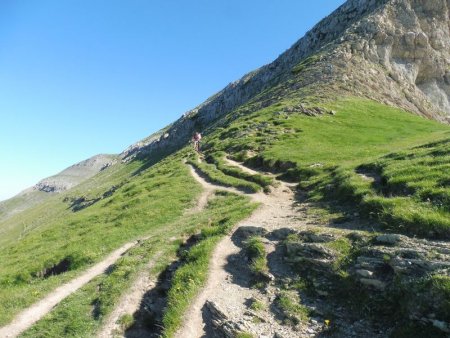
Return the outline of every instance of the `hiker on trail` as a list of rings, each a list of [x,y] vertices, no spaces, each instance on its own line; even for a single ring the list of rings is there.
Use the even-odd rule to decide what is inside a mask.
[[[195,132],[192,138],[193,144],[194,146],[194,150],[199,153],[200,153],[200,141],[202,136],[201,135],[199,132]]]

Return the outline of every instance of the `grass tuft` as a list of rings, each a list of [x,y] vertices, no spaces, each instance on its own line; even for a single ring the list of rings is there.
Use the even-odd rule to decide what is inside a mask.
[[[168,293],[168,303],[163,320],[164,330],[163,337],[172,337],[181,324],[183,319],[183,314],[206,280],[210,257],[214,248],[217,243],[231,228],[237,221],[247,216],[255,209],[256,205],[250,204],[248,198],[228,193],[220,193],[209,203],[208,208],[216,208],[215,213],[219,217],[210,227],[206,227],[202,230],[199,242],[189,249],[184,258],[183,264],[175,273],[171,287]],[[224,203],[219,209],[219,203]],[[223,216],[224,214],[228,215],[224,220]]]
[[[305,321],[309,320],[310,312],[306,307],[301,304],[300,298],[296,292],[291,292],[285,291],[280,293],[276,299],[276,304],[285,317],[284,322],[291,325],[296,326]]]
[[[245,243],[245,251],[248,257],[250,262],[249,266],[252,273],[258,281],[268,272],[266,252],[264,245],[260,237],[250,237]]]
[[[199,163],[198,161],[193,160],[189,160],[188,163],[193,166],[203,174],[210,182],[227,187],[233,187],[240,190],[253,193],[261,191],[261,186],[255,183],[247,181],[243,179],[228,175],[217,169],[215,165],[203,162]]]
[[[247,173],[236,167],[228,165],[223,158],[227,155],[222,152],[217,152],[212,154],[207,157],[208,162],[212,163],[212,164],[216,165],[217,169],[223,172],[224,174],[251,182],[253,182],[259,185],[264,189],[266,189],[270,186],[274,184],[274,180],[270,177],[264,175],[258,174],[251,174]]]

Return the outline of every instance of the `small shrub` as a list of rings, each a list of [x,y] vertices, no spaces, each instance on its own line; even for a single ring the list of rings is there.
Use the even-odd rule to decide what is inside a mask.
[[[266,253],[264,245],[260,237],[252,237],[245,242],[245,250],[250,261],[250,269],[257,279],[260,279],[264,273],[268,272]]]
[[[256,299],[253,299],[251,304],[249,308],[255,311],[260,311],[264,309],[266,307],[264,303]]]

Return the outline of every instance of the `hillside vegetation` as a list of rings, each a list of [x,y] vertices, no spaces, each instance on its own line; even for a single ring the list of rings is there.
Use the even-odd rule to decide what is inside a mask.
[[[119,317],[114,335],[125,336],[174,337],[183,325],[184,316],[208,280],[208,269],[216,246],[223,237],[233,243],[227,265],[219,267],[226,277],[213,291],[229,301],[237,298],[243,311],[234,313],[236,323],[209,301],[202,305],[201,324],[205,324],[204,311],[210,311],[209,327],[227,336],[254,337],[265,323],[273,333],[275,325],[285,338],[306,335],[338,337],[447,337],[450,332],[450,178],[450,127],[440,122],[448,121],[450,80],[448,50],[448,1],[348,1],[273,62],[232,83],[167,127],[101,163],[76,183],[58,176],[40,182],[42,189],[53,192],[14,198],[0,204],[0,329],[10,323],[19,313],[106,258],[112,252],[129,243],[131,248],[106,270],[58,304],[49,314],[22,333],[22,337],[93,337],[101,331],[118,302],[141,275],[153,281],[139,303],[137,312]],[[188,143],[194,131],[202,131],[202,154],[196,154]],[[251,202],[251,196],[261,204],[276,201],[269,213],[258,214],[257,204]],[[252,226],[234,226],[251,215],[260,215]],[[235,286],[236,295],[226,295],[224,284]],[[237,306],[231,304],[226,310],[232,312]],[[250,293],[259,297],[242,299]],[[233,276],[230,266],[237,268]]]
[[[114,302],[127,287],[136,275],[157,252],[161,255],[152,273],[161,272],[174,259],[183,239],[190,234],[201,233],[199,243],[188,251],[172,281],[172,287],[167,293],[169,307],[158,318],[170,337],[180,325],[180,316],[204,281],[210,252],[222,234],[252,209],[237,197],[227,194],[217,196],[203,213],[188,216],[184,211],[193,206],[200,191],[182,160],[186,159],[212,182],[249,191],[270,190],[273,179],[263,175],[251,175],[228,165],[223,160],[226,156],[243,161],[248,165],[264,168],[302,185],[309,199],[331,215],[338,209],[339,215],[353,214],[356,209],[362,217],[388,231],[434,238],[448,238],[447,195],[448,183],[445,174],[447,163],[450,130],[447,126],[415,116],[401,110],[363,99],[344,98],[324,104],[325,109],[334,113],[315,116],[289,112],[290,102],[276,104],[250,114],[238,110],[217,121],[206,133],[204,146],[206,162],[200,162],[185,149],[149,167],[144,159],[114,166],[66,193],[50,198],[42,204],[13,217],[0,224],[5,234],[0,252],[1,313],[0,323],[5,324],[19,311],[42,297],[58,285],[69,280],[125,242],[149,236],[119,261],[110,274],[97,278],[63,302],[49,315],[25,333],[25,337],[90,336],[100,327],[102,321],[113,308]],[[446,278],[442,276],[437,279],[443,292],[448,292]],[[346,261],[353,250],[345,250],[339,261]],[[219,233],[208,228],[212,224],[222,224]]]
[[[0,293],[0,323],[4,324],[20,309],[31,304],[62,282],[69,280],[78,272],[97,261],[122,244],[144,236],[154,234],[158,229],[180,217],[185,209],[191,206],[200,190],[190,177],[187,168],[178,160],[165,161],[145,172],[139,173],[139,162],[118,169],[108,177],[103,178],[108,185],[107,189],[101,185],[94,186],[92,181],[72,192],[67,196],[57,196],[46,202],[7,221],[7,225],[16,222],[18,228],[26,223],[27,227],[17,239],[12,236],[18,231],[12,231],[10,243],[1,245],[0,254],[1,267],[0,274],[0,283],[2,287]],[[122,186],[109,197],[102,199],[93,205],[76,212],[72,211],[70,197],[81,198],[78,194],[84,192],[83,198],[89,200],[101,195],[113,186]]]
[[[448,156],[450,148],[450,130],[448,126],[411,115],[404,111],[371,101],[354,98],[346,98],[324,104],[325,110],[333,113],[314,116],[290,112],[289,104],[277,104],[249,115],[237,111],[216,124],[216,129],[207,137],[206,158],[218,172],[225,173],[214,157],[220,151],[251,166],[276,173],[282,178],[298,183],[311,206],[311,213],[318,213],[320,222],[325,226],[335,227],[347,222],[352,228],[366,231],[368,238],[356,242],[352,235],[330,230],[319,230],[338,239],[324,245],[324,252],[334,251],[335,261],[330,262],[331,274],[306,263],[310,258],[300,251],[293,256],[295,262],[300,260],[302,268],[294,267],[306,284],[306,291],[320,296],[324,291],[346,307],[358,309],[369,302],[371,306],[367,313],[363,312],[358,315],[385,320],[396,328],[392,333],[392,337],[407,337],[415,330],[428,333],[430,337],[445,337],[441,331],[409,321],[409,317],[439,312],[439,323],[449,317],[450,280],[445,259],[448,245],[430,242],[404,243],[402,237],[393,237],[392,243],[384,242],[382,236],[378,242],[372,229],[428,239],[448,240],[450,232],[448,209]],[[377,287],[386,291],[374,295],[362,288],[356,271],[361,260],[368,259],[365,255],[375,255],[371,260],[396,271],[394,280],[379,271],[379,278],[391,281],[388,288],[383,281]],[[414,267],[411,272],[402,271],[393,255],[402,255],[402,250],[410,250],[422,268]],[[328,286],[318,286],[317,277],[330,280]],[[303,235],[293,245],[304,246]],[[414,306],[428,301],[429,305],[419,309]],[[430,263],[420,262],[427,254]],[[424,243],[429,243],[430,248],[423,250]],[[348,297],[350,288],[356,297]],[[435,320],[424,317],[423,322]],[[387,313],[396,314],[389,319]]]
[[[213,132],[208,138],[207,151],[214,154],[218,149],[253,166],[260,166],[283,173],[285,177],[302,184],[314,201],[337,199],[344,203],[351,203],[369,217],[376,218],[386,229],[433,238],[448,238],[450,228],[447,211],[448,186],[446,177],[450,131],[447,126],[411,115],[401,110],[370,101],[353,98],[347,98],[325,105],[337,114],[309,117],[302,114],[284,112],[289,104],[277,104],[247,116],[238,112],[218,124],[229,123],[229,127]],[[212,163],[217,163],[213,156]],[[223,168],[216,166],[223,172]]]

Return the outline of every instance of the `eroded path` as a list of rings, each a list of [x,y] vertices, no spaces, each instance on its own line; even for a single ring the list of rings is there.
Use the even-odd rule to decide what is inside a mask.
[[[121,317],[125,315],[131,315],[138,312],[145,294],[150,290],[154,288],[156,284],[156,276],[151,276],[150,271],[162,253],[160,252],[155,255],[135,280],[129,290],[126,291],[119,300],[115,308],[105,321],[97,335],[98,338],[103,338],[124,336],[123,331],[119,322]],[[185,212],[185,217],[202,211],[206,206],[210,197],[213,193],[215,189],[204,189],[193,207]],[[138,329],[138,333],[134,335],[136,336],[146,337],[146,332],[140,333]]]
[[[44,298],[21,312],[14,318],[12,322],[5,326],[0,328],[0,338],[11,338],[16,337],[28,329],[47,314],[64,299],[81,288],[96,277],[106,272],[108,268],[112,265],[129,250],[137,245],[140,241],[149,239],[150,235],[139,240],[131,242],[125,244],[113,252],[103,260],[90,268],[84,272],[79,276],[57,288]],[[148,271],[150,270],[158,256],[158,252],[147,265],[146,269],[137,278],[128,292],[122,296],[115,309],[107,318],[98,336],[101,337],[112,337],[114,332],[118,327],[117,321],[123,314],[132,313],[139,307],[142,296],[146,291],[152,287],[155,279],[150,276]],[[207,205],[208,199],[214,190],[212,189],[205,189],[199,197],[196,204],[190,209],[186,211],[186,215],[192,214],[201,211]]]
[[[135,313],[139,308],[141,300],[146,291],[155,286],[155,278],[148,273],[154,265],[161,253],[157,253],[147,265],[145,269],[138,276],[129,290],[125,292],[118,302],[117,306],[115,308],[105,321],[102,328],[96,337],[103,338],[107,338],[116,336],[116,332],[120,332],[121,328],[119,322],[120,318],[125,315]]]
[[[416,270],[411,260],[397,254],[414,247],[420,258],[417,262],[418,266],[433,266],[440,271],[448,267],[447,251],[442,243],[418,240],[395,234],[373,236],[373,229],[367,229],[358,217],[332,220],[321,220],[319,215],[314,215],[315,205],[303,202],[303,198],[294,194],[294,185],[279,180],[267,195],[262,193],[249,195],[253,200],[260,203],[260,207],[247,219],[236,225],[229,235],[219,242],[210,259],[208,279],[204,288],[193,302],[185,315],[182,327],[176,334],[177,338],[220,337],[235,337],[237,332],[246,333],[250,336],[264,338],[325,337],[364,337],[385,338],[390,336],[390,328],[386,329],[383,321],[373,321],[369,318],[360,316],[347,301],[336,297],[334,286],[340,271],[336,272],[334,267],[348,254],[348,247],[359,248],[362,254],[351,262],[352,266],[344,271],[351,274],[356,287],[365,289],[373,293],[383,289],[394,276],[390,271],[400,271],[399,267],[410,266],[409,273],[413,276]],[[256,278],[250,267],[248,253],[245,247],[247,239],[255,235],[264,246],[268,270]],[[207,182],[192,168],[193,177],[208,191],[222,188]],[[380,270],[376,267],[386,265],[381,257],[398,257],[391,260],[392,270],[386,269]],[[228,159],[227,163],[251,174],[259,173]],[[427,256],[430,246],[441,255],[438,261]],[[262,283],[261,276],[266,280]]]
[[[59,303],[64,299],[82,287],[94,278],[103,273],[115,262],[131,248],[139,242],[135,241],[127,243],[110,254],[107,258],[93,266],[76,278],[65,284],[59,287],[47,296],[23,311],[16,316],[11,323],[1,328],[0,329],[0,337],[7,338],[16,337],[34,324],[48,313]]]
[[[271,233],[280,229],[291,229],[300,228],[303,224],[295,203],[293,185],[283,182],[279,182],[278,186],[272,189],[270,194],[259,193],[250,195],[254,201],[261,203],[260,207],[247,219],[237,224],[231,234],[219,242],[211,258],[209,276],[205,287],[195,300],[186,314],[184,324],[176,336],[181,338],[192,337],[211,336],[211,328],[208,322],[205,305],[207,301],[212,302],[222,311],[226,314],[229,320],[240,325],[242,330],[246,330],[246,324],[253,319],[248,316],[248,300],[253,299],[258,299],[263,302],[269,304],[274,296],[269,293],[263,294],[260,290],[251,287],[249,273],[246,268],[246,262],[242,260],[240,242],[236,229],[244,227],[262,228],[264,232]],[[276,332],[284,337],[298,337],[300,332],[294,332],[289,328],[280,324],[270,311],[257,326],[253,326],[251,331],[261,337],[265,336],[272,337]],[[265,241],[266,253],[273,256],[271,273],[284,273],[281,264],[277,265],[277,256],[275,252],[275,241]],[[206,190],[219,189],[236,191],[232,189],[219,187],[205,181],[195,170],[191,168],[193,176]],[[228,159],[229,164],[239,167],[249,173],[255,174],[256,172]]]

